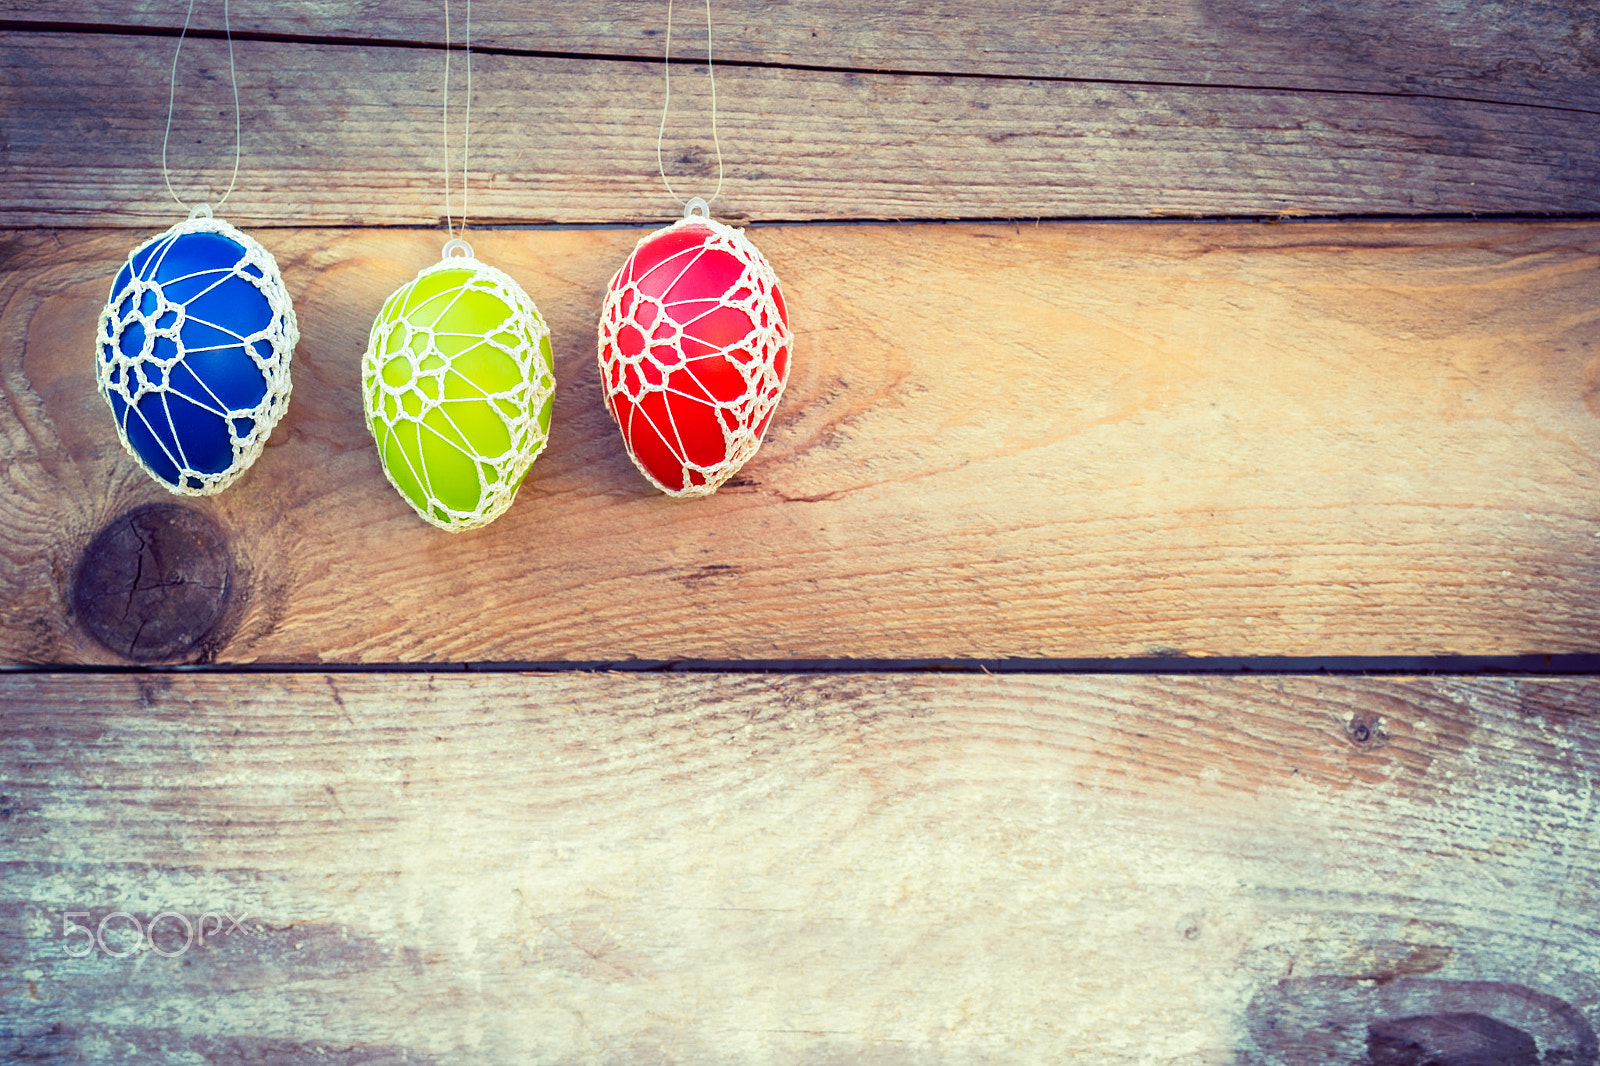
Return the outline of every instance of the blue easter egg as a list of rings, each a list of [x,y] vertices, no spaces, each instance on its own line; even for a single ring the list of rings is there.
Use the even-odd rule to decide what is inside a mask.
[[[206,212],[179,224],[135,249],[116,277],[100,320],[96,364],[100,391],[110,405],[122,443],[150,474],[176,494],[207,495],[224,489],[252,464],[287,407],[291,387],[290,360],[299,335],[292,306],[273,257],[249,236]]]

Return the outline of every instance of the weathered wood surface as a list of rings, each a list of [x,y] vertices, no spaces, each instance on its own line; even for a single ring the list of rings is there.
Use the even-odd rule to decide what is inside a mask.
[[[975,0],[959,4],[930,4],[922,0],[809,0],[805,4],[718,0],[713,9],[715,57],[724,61],[848,67],[893,71],[1237,85],[1304,90],[1456,95],[1543,106],[1593,108],[1600,106],[1600,16],[1592,6],[1535,2],[1464,6],[1451,0],[1418,0],[1401,5],[1374,0],[1210,0],[1181,4],[1155,1]],[[484,48],[655,58],[661,55],[666,6],[627,0],[573,0],[539,10],[536,17],[515,0],[477,0],[472,7],[472,41]],[[320,39],[437,43],[443,41],[442,6],[420,0],[232,4],[233,31]],[[175,30],[183,25],[183,6],[166,0],[133,0],[110,10],[102,0],[8,0],[0,5],[0,18],[71,24]],[[703,8],[686,3],[676,9],[673,54],[704,57]],[[220,4],[201,3],[191,26],[220,33],[224,26]],[[454,41],[461,43],[463,5],[455,8]]]
[[[762,219],[1102,217],[1343,214],[1590,213],[1600,210],[1600,119],[1594,112],[1447,98],[1302,92],[1266,88],[1062,82],[725,67],[719,74],[719,103],[728,180],[717,208],[730,218]],[[245,158],[228,216],[241,224],[431,224],[443,217],[441,55],[435,49],[251,41],[237,43],[244,109]],[[160,173],[172,39],[98,34],[14,32],[0,38],[0,112],[8,116],[0,165],[0,222],[10,225],[153,225],[174,216]],[[655,146],[661,96],[660,64],[487,54],[475,63],[471,181],[473,217],[486,221],[641,221],[663,218],[672,206],[657,177]],[[232,169],[234,128],[224,42],[200,39],[187,44],[170,161],[186,200],[219,197]],[[715,181],[705,78],[679,77],[665,159],[680,184],[709,196]]]
[[[124,654],[250,662],[1298,655],[1483,655],[1596,651],[1600,621],[1600,343],[1594,335],[1600,225],[1297,223],[1268,226],[1164,225],[773,227],[754,231],[784,281],[797,332],[795,372],[764,449],[737,481],[709,500],[683,503],[656,495],[631,466],[599,401],[592,333],[603,284],[638,236],[626,230],[476,232],[478,252],[525,283],[553,326],[559,386],[551,442],[512,509],[487,530],[450,536],[422,524],[383,479],[360,413],[357,362],[381,299],[437,255],[437,233],[266,230],[301,315],[293,404],[257,466],[227,494],[197,504],[226,534],[234,583],[222,621],[190,646],[125,647]],[[0,294],[0,659],[16,663],[119,663],[73,616],[73,578],[95,533],[166,495],[123,454],[92,378],[92,328],[112,275],[134,236],[66,231],[11,235]]]
[[[1362,1062],[1370,1022],[1419,1033],[1416,1017],[1475,1013],[1521,1031],[1550,1062],[1592,1064],[1600,1001],[1600,842],[1594,833],[1600,683],[1593,680],[1011,677],[304,676],[0,676],[5,855],[0,865],[0,1051],[10,1062],[451,1063],[1159,1063],[1286,1065]],[[135,916],[229,914],[245,926],[186,949],[181,923],[165,917],[154,946],[136,950],[127,918],[111,919],[89,958],[64,922],[95,928],[116,910]]]

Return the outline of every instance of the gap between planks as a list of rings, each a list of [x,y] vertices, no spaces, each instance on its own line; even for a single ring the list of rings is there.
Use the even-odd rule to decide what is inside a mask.
[[[834,674],[984,674],[988,675],[1065,674],[1197,676],[1482,676],[1535,678],[1600,674],[1600,654],[1570,654],[1479,657],[1203,657],[1060,659],[865,659],[759,660],[753,659],[591,660],[347,663],[209,663],[124,665],[0,664],[0,673],[85,675],[314,673],[341,674],[481,673]]]

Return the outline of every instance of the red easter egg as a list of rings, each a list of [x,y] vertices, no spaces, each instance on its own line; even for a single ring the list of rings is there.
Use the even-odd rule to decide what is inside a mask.
[[[787,381],[792,336],[778,280],[767,260],[741,232],[704,217],[690,217],[643,238],[608,286],[598,329],[599,363],[606,407],[620,428],[630,457],[643,474],[662,491],[674,496],[709,496],[756,453]]]

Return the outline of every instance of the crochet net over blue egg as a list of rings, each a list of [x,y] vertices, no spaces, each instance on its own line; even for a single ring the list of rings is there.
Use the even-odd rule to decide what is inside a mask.
[[[231,483],[254,461],[287,405],[290,385],[289,364],[298,334],[290,301],[271,255],[252,239],[220,219],[191,218],[137,248],[116,276],[100,325],[96,374],[125,446],[149,473],[175,493],[209,495]]]

